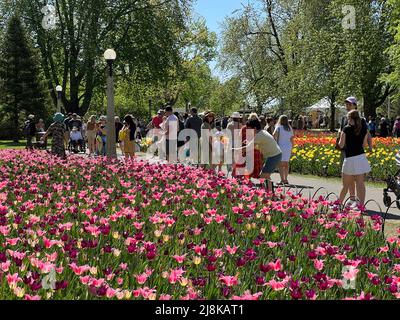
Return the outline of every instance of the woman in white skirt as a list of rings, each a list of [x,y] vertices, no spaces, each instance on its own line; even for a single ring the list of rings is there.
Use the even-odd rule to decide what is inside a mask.
[[[284,115],[280,117],[273,135],[279,146],[282,151],[282,160],[279,166],[279,170],[281,178],[281,184],[285,184],[285,185],[289,184],[288,179],[289,171],[289,163],[292,155],[292,151],[294,142],[294,133],[292,128],[289,123],[289,120],[287,116]]]
[[[356,184],[357,197],[360,202],[360,205],[364,206],[366,197],[365,176],[372,170],[365,154],[364,146],[368,146],[368,130],[366,126],[363,126],[362,120],[358,111],[353,109],[348,115],[348,125],[343,130],[340,137],[339,146],[341,148],[345,151],[345,158],[342,169],[343,187],[340,197],[341,204],[343,203],[349,191],[350,186],[355,182]]]

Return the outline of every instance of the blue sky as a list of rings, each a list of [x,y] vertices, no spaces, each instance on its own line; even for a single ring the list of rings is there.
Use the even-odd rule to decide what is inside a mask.
[[[245,0],[197,0],[195,7],[195,11],[206,19],[208,27],[213,31],[219,33],[220,29],[219,24],[224,21],[225,17],[229,16],[236,10],[242,8],[242,3],[246,4],[249,1]]]
[[[220,36],[221,29],[220,24],[224,21],[226,17],[231,15],[235,10],[243,8],[242,3],[246,4],[249,0],[197,0],[194,9],[196,13],[205,18],[205,19],[210,30],[215,32]],[[215,75],[222,77],[219,71],[215,69],[216,61],[211,63],[211,67]]]

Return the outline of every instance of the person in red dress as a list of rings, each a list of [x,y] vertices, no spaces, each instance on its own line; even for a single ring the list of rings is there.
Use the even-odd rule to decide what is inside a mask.
[[[245,177],[248,179],[253,178],[257,179],[260,178],[261,171],[263,166],[263,161],[261,151],[255,148],[254,151],[254,169],[252,173],[246,172]],[[249,118],[247,124],[241,129],[241,133],[240,136],[242,141],[242,145],[243,147],[247,145],[247,141],[246,132],[248,130],[252,130],[247,125],[250,121],[254,120],[258,120],[258,115],[254,113],[249,116]],[[233,171],[233,176],[236,177],[238,176],[238,169],[242,169],[246,167],[246,164],[234,164]],[[246,156],[245,151],[242,155]]]

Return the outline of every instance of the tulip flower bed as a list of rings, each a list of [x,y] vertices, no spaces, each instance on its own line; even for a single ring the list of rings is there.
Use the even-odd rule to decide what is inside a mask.
[[[304,174],[308,174],[320,176],[325,175],[335,177],[341,177],[341,152],[335,149],[336,138],[331,135],[322,135],[321,137],[311,136],[297,136],[295,139],[295,144],[291,161],[291,168],[293,172]],[[372,171],[368,178],[373,181],[385,181],[390,174],[396,174],[397,168],[395,162],[395,156],[400,149],[400,140],[392,138],[373,138],[373,152],[366,154],[371,165]]]
[[[0,299],[136,299],[140,300],[169,299],[391,299],[400,298],[400,238],[394,237],[386,240],[381,232],[382,222],[379,217],[364,220],[360,213],[348,210],[341,212],[337,206],[322,199],[310,201],[289,193],[271,195],[245,181],[240,182],[201,169],[134,162],[126,163],[109,163],[102,159],[90,159],[71,156],[67,163],[44,153],[29,153],[25,151],[0,151]],[[55,279],[49,282],[51,287],[43,286],[43,280],[53,273]],[[345,289],[344,284],[355,280],[354,289]]]

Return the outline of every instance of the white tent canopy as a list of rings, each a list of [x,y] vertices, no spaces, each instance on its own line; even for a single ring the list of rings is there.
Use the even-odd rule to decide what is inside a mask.
[[[330,109],[331,105],[331,102],[329,98],[328,97],[324,97],[326,98],[323,98],[318,102],[312,106],[307,108],[307,111],[311,112],[314,111],[320,111],[325,112]],[[335,103],[335,107],[340,110],[345,110],[345,106],[341,105],[340,105],[337,103]]]

